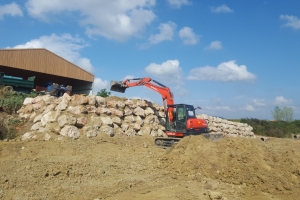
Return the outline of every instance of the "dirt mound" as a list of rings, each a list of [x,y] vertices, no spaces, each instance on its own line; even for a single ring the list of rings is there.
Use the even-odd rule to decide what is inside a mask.
[[[268,139],[264,142],[258,139],[240,138],[226,138],[216,141],[208,140],[201,136],[192,136],[184,138],[175,146],[169,149],[158,148],[154,144],[154,137],[147,135],[130,137],[122,134],[111,137],[105,134],[101,134],[94,138],[81,137],[75,140],[64,136],[59,140],[51,139],[47,141],[36,140],[22,141],[18,138],[14,140],[0,141],[0,199],[29,199],[36,200],[41,199],[74,200],[114,200],[118,199],[127,200],[163,200],[168,199],[181,200],[202,199],[206,200],[219,199],[223,200],[258,199],[264,200],[297,199],[300,195],[300,140],[286,139]],[[32,124],[24,124],[23,129],[29,129]]]
[[[164,166],[186,177],[189,176],[200,177],[204,176],[210,178],[219,180],[223,182],[240,186],[245,190],[257,190],[274,195],[289,195],[293,198],[299,197],[300,180],[300,145],[299,141],[279,139],[272,139],[267,142],[263,142],[258,139],[228,138],[217,141],[210,141],[200,136],[185,137],[181,142],[168,152],[166,156],[162,159]]]

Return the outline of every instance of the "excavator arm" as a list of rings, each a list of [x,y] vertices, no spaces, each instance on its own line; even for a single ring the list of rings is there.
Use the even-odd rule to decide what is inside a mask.
[[[127,79],[123,81],[111,81],[111,86],[110,90],[113,91],[120,92],[124,93],[127,88],[131,87],[140,86],[144,86],[157,92],[160,94],[163,100],[163,103],[165,111],[167,110],[167,105],[173,105],[174,103],[173,94],[170,89],[170,88],[148,77],[144,77],[146,78],[141,78]]]

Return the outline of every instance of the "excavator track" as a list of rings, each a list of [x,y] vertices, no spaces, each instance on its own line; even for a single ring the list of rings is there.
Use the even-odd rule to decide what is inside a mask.
[[[164,148],[168,148],[178,143],[182,138],[168,137],[169,138],[163,137],[157,137],[159,138],[155,138],[154,144],[157,146]]]
[[[179,142],[182,138],[170,137],[157,137],[159,138],[155,138],[154,144],[159,147],[166,148],[172,147],[173,146]],[[219,133],[217,134],[206,133],[202,134],[199,134],[209,140],[216,141],[222,138],[223,136],[223,134]]]

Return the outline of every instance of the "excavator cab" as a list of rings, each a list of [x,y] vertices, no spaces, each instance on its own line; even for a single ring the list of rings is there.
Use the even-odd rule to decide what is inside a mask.
[[[173,105],[168,105],[167,109],[166,122],[166,133],[168,136],[179,137],[183,137],[189,135],[198,135],[203,133],[207,133],[209,132],[207,121],[203,119],[200,119],[196,118],[195,112],[195,108],[191,105],[183,104],[175,104]]]

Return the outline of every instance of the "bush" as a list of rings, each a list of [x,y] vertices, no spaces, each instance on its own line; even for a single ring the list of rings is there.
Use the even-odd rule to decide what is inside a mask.
[[[33,97],[37,95],[33,94],[28,94],[20,92],[17,92],[9,90],[2,90],[0,96],[0,109],[2,106],[3,111],[9,114],[13,114],[14,113],[21,108],[26,97]]]
[[[261,120],[253,118],[244,118],[240,120],[242,123],[246,123],[253,127],[253,132],[257,135],[258,135],[283,138],[289,138],[294,134],[300,133],[300,120],[296,120],[292,122],[280,121],[273,121]]]
[[[97,94],[97,96],[105,97],[109,97],[111,94],[111,93],[106,91],[106,89],[101,89]]]

